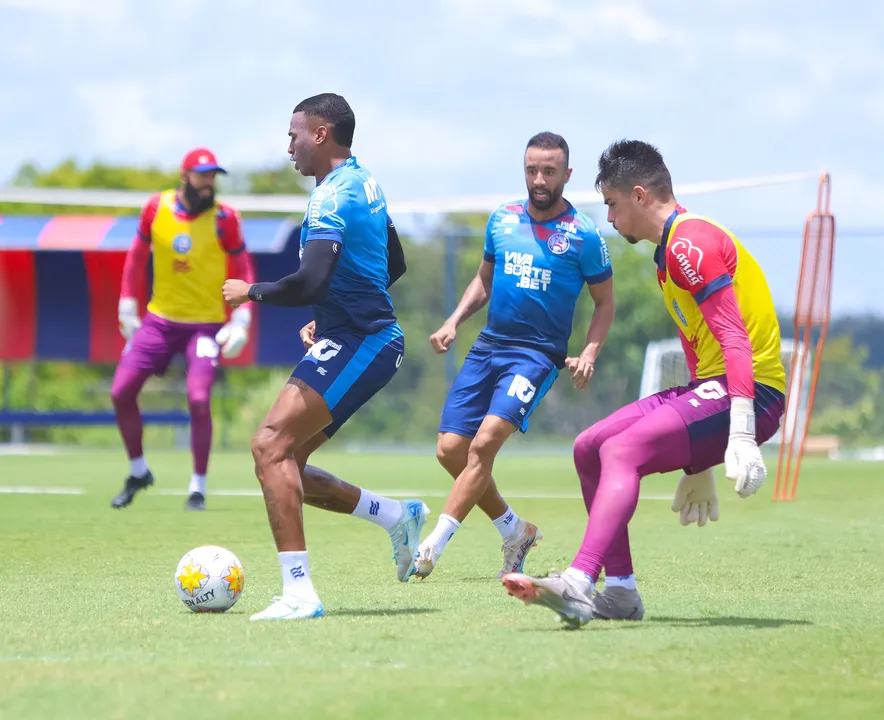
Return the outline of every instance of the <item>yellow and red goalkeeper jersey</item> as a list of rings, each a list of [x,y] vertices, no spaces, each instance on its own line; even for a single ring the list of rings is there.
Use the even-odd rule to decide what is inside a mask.
[[[224,323],[227,316],[221,289],[228,276],[227,256],[243,252],[245,248],[242,237],[238,214],[231,208],[220,203],[196,216],[189,215],[179,202],[173,189],[153,197],[143,211],[139,229],[140,239],[149,241],[153,254],[153,292],[147,310],[170,321],[185,323]]]
[[[758,263],[729,230],[709,219],[688,212],[680,206],[671,215],[664,229],[661,243],[655,254],[659,283],[663,291],[667,308],[693,354],[687,353],[693,379],[702,379],[726,374],[725,361],[721,345],[711,332],[700,306],[722,289],[732,284],[740,317],[732,319],[745,326],[751,346],[753,380],[785,393],[785,372],[781,357],[780,332],[774,304],[766,279]]]

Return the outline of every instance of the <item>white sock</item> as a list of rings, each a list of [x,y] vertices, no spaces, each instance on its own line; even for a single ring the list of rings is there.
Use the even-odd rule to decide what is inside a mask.
[[[605,587],[622,587],[631,590],[637,590],[635,575],[631,574],[626,576],[605,576]]]
[[[133,477],[142,478],[146,476],[149,472],[149,468],[143,455],[139,457],[130,460],[130,473]]]
[[[191,493],[197,492],[206,497],[207,481],[207,476],[194,473],[191,480],[188,488],[188,492]]]
[[[356,507],[352,513],[353,516],[370,521],[389,531],[400,521],[403,511],[402,502],[380,496],[363,489]]]
[[[588,594],[595,590],[595,584],[590,576],[582,571],[573,567],[569,567],[564,571],[563,575],[576,579],[580,585]]]
[[[309,603],[318,603],[319,599],[312,584],[307,551],[290,551],[278,553],[283,581],[283,601],[297,600]]]
[[[507,506],[505,513],[497,519],[493,520],[493,524],[499,531],[503,539],[510,537],[515,531],[519,521],[519,517],[515,513],[510,506]]]
[[[451,539],[456,531],[460,526],[459,522],[451,516],[445,514],[441,514],[435,528],[427,537],[421,545],[421,547],[431,546],[433,550],[433,554],[438,557],[443,551],[447,544]]]

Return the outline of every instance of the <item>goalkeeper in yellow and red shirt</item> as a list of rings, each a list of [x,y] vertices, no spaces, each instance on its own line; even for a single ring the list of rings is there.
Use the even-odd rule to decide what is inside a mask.
[[[574,458],[589,518],[582,545],[570,567],[545,579],[510,573],[502,579],[509,593],[529,603],[537,602],[555,611],[564,622],[575,628],[593,619],[642,619],[644,609],[636,588],[627,527],[637,505],[641,477],[683,469],[672,507],[684,525],[719,519],[712,467],[722,463],[740,498],[754,494],[767,477],[759,446],[776,433],[785,408],[785,372],[781,358],[780,330],[770,290],[759,264],[730,231],[714,221],[688,212],[675,199],[670,174],[658,149],[641,141],[618,141],[601,155],[596,183],[608,208],[608,220],[630,244],[645,239],[657,244],[655,258],[658,280],[668,312],[677,326],[692,379],[687,386],[673,387],[626,406],[584,431],[575,441]],[[595,584],[604,568],[605,588],[596,594]]]
[[[199,147],[186,154],[181,166],[181,186],[152,196],[142,210],[138,231],[125,259],[119,304],[119,321],[122,334],[127,341],[113,380],[112,396],[117,422],[130,462],[130,473],[121,492],[111,501],[114,508],[129,506],[137,492],[155,482],[144,456],[142,444],[143,428],[137,398],[144,384],[151,375],[164,375],[174,355],[183,354],[187,365],[186,385],[191,422],[193,469],[186,509],[205,510],[206,478],[212,435],[210,400],[220,352],[225,358],[237,357],[247,342],[252,313],[247,303],[235,309],[228,320],[221,289],[228,276],[228,260],[232,277],[251,283],[255,281],[253,265],[244,242],[238,212],[215,199],[216,174],[225,173],[210,150]],[[137,298],[145,280],[147,265],[152,251],[153,289],[144,319],[139,318]]]

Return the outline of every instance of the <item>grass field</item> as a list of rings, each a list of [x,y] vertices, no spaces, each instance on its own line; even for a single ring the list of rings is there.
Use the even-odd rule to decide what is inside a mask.
[[[0,457],[0,579],[0,718],[417,718],[527,717],[704,718],[884,718],[884,468],[879,464],[807,462],[796,503],[772,504],[770,484],[761,495],[741,502],[721,479],[722,520],[703,529],[681,527],[668,505],[676,478],[648,478],[631,528],[638,579],[647,611],[643,623],[592,623],[580,632],[561,631],[553,615],[509,598],[497,580],[500,540],[490,523],[478,514],[467,521],[427,582],[397,583],[386,532],[361,521],[308,508],[305,513],[314,582],[329,614],[323,619],[289,623],[249,623],[248,614],[263,609],[280,589],[278,566],[261,499],[255,496],[209,496],[207,513],[184,513],[182,494],[189,476],[189,456],[176,452],[149,457],[159,484],[123,512],[109,509],[125,470],[120,453],[77,451],[48,456]],[[538,573],[567,566],[582,537],[586,516],[568,457],[502,457],[495,470],[516,511],[540,525],[546,537],[528,558],[527,571]],[[221,544],[235,552],[245,566],[246,588],[238,604],[226,615],[194,615],[177,599],[172,578],[177,561],[191,546]],[[317,454],[316,463],[370,489],[422,495],[437,518],[448,483],[432,457],[334,454]],[[248,453],[213,455],[210,488],[256,490]],[[12,494],[7,489],[21,486],[79,490],[79,494]]]

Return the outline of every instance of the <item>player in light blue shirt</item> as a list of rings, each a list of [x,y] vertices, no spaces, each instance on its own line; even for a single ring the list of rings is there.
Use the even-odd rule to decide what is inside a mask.
[[[331,171],[314,190],[310,198],[301,231],[300,243],[302,256],[308,244],[317,241],[330,241],[341,244],[343,248],[325,296],[312,306],[316,323],[315,333],[320,337],[330,332],[343,329],[371,336],[387,328],[390,338],[402,336],[387,289],[388,271],[386,198],[377,181],[351,156]]]
[[[302,516],[302,503],[367,519],[389,531],[399,581],[407,581],[413,573],[413,561],[428,508],[419,500],[398,501],[380,496],[346,483],[320,469],[306,464],[311,453],[329,439],[353,414],[392,379],[404,357],[404,339],[387,289],[405,270],[404,256],[380,185],[350,152],[356,118],[343,96],[327,93],[302,100],[292,113],[289,152],[299,172],[317,179],[302,223],[300,268],[277,282],[249,284],[235,279],[224,284],[224,297],[233,307],[247,301],[290,306],[311,306],[315,320],[300,331],[307,350],[252,440],[252,451],[280,561],[283,581],[283,595],[251,620],[303,619],[321,616],[325,612],[311,581]]]
[[[585,389],[614,317],[613,275],[606,244],[595,224],[562,196],[571,174],[568,145],[562,136],[551,133],[539,133],[528,142],[524,160],[528,199],[500,206],[488,221],[482,264],[455,311],[429,340],[437,354],[448,351],[460,324],[489,302],[488,318],[452,386],[442,412],[436,456],[455,482],[436,527],[420,545],[414,573],[423,579],[432,572],[444,548],[472,508],[478,504],[502,534],[504,562],[498,577],[510,572],[521,572],[527,554],[541,536],[536,525],[519,518],[499,493],[490,472],[499,449],[514,431],[527,432],[530,416],[555,381],[561,368],[568,368],[576,388]],[[595,308],[583,351],[576,357],[566,357],[575,307],[584,285],[588,285]]]

